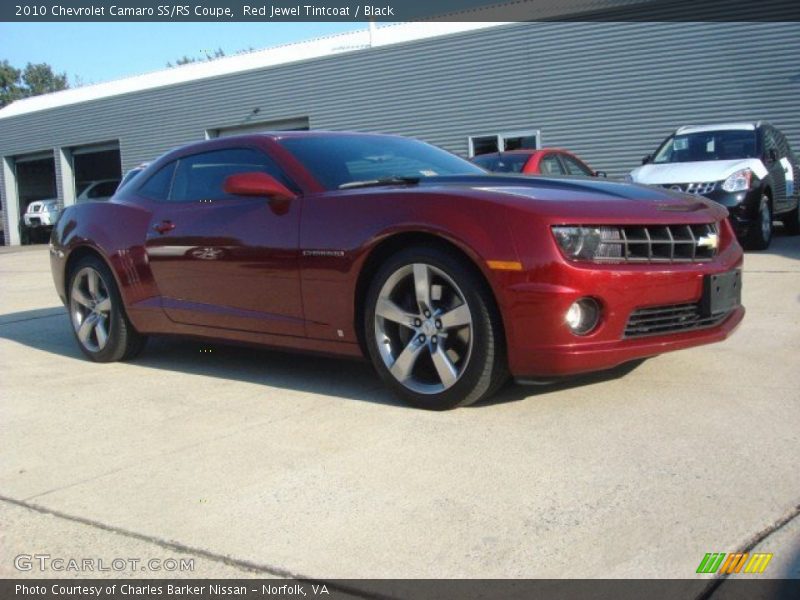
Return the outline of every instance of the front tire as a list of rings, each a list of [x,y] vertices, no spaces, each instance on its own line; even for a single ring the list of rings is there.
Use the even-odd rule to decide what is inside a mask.
[[[418,246],[401,251],[389,259],[373,278],[367,294],[364,329],[368,352],[377,371],[393,391],[412,406],[433,410],[444,410],[477,402],[494,392],[507,377],[504,340],[499,313],[487,285],[466,261],[437,246]]]
[[[112,362],[131,358],[140,352],[147,339],[137,332],[128,319],[114,278],[108,266],[96,256],[87,256],[79,261],[69,274],[68,294],[68,306],[70,319],[75,337],[81,350],[87,357],[96,362]]]
[[[771,242],[773,233],[772,212],[771,201],[768,195],[763,194],[759,203],[758,221],[751,232],[748,246],[754,250],[764,250],[768,248]]]

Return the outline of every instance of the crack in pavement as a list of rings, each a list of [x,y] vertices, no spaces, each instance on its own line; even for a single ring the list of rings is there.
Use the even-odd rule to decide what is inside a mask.
[[[781,529],[796,518],[800,517],[800,503],[784,516],[774,522],[770,525],[753,536],[739,549],[735,552],[748,553],[767,538]],[[710,600],[722,585],[731,577],[727,574],[722,574],[711,580],[706,588],[697,596],[696,600]]]
[[[0,317],[0,327],[1,326],[41,319],[57,317],[66,314],[63,310],[59,309],[54,309],[60,311],[55,313],[29,317],[21,319],[11,320],[5,321],[1,320],[2,317]]]
[[[176,552],[201,557],[210,561],[223,564],[256,574],[265,574],[311,584],[324,585],[331,589],[357,597],[372,600],[395,600],[390,597],[330,581],[306,576],[278,567],[235,558],[229,556],[144,534],[128,530],[83,517],[77,516],[16,499],[0,494],[0,501],[9,504],[79,524],[151,544]]]

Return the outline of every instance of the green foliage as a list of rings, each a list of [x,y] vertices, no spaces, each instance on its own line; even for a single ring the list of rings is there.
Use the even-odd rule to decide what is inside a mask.
[[[6,60],[1,60],[0,65],[0,109],[18,99],[49,93],[69,88],[66,73],[55,73],[50,65],[45,63],[34,64],[29,62],[23,70],[15,68]]]
[[[206,50],[203,50],[203,55],[199,57],[190,57],[185,55],[182,57],[176,60],[175,64],[168,62],[166,66],[170,68],[183,65],[204,61],[210,61],[227,56],[221,47],[215,50],[210,52]]]

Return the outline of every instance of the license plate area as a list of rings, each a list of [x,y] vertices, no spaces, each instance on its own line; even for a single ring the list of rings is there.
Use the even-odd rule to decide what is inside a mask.
[[[704,276],[704,286],[702,308],[703,316],[715,316],[729,312],[741,304],[741,293],[742,283],[741,270],[737,269],[728,272]]]

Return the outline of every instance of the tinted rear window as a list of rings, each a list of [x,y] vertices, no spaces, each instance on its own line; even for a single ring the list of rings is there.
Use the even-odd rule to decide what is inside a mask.
[[[160,169],[145,182],[138,190],[140,194],[149,198],[156,200],[165,200],[168,198],[176,164],[175,160]]]

